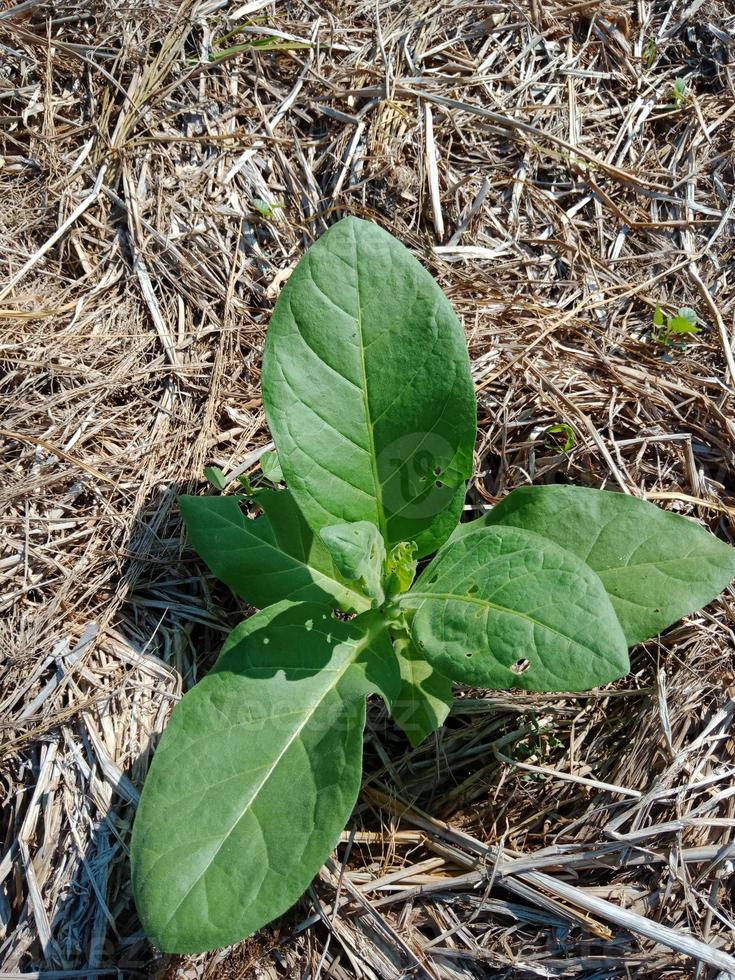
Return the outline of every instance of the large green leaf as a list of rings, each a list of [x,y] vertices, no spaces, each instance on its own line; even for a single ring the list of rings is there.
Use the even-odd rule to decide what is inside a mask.
[[[622,676],[629,668],[625,637],[600,579],[583,561],[549,540],[522,528],[499,526],[481,528],[447,545],[416,582],[414,589],[401,599],[403,604],[416,609],[411,631],[418,649],[444,674],[458,681],[500,689],[518,687],[530,690],[585,690]]]
[[[379,528],[388,548],[402,540],[417,542],[420,557],[431,552],[447,539],[458,519],[464,497],[466,479],[471,475],[476,423],[475,401],[465,340],[458,319],[436,282],[401,243],[374,224],[348,217],[332,226],[305,254],[282,291],[271,320],[264,353],[262,384],[265,409],[286,481],[312,527],[367,520]]]
[[[384,600],[383,581],[386,554],[384,542],[376,526],[366,521],[333,525],[321,529],[320,535],[341,575],[349,581],[358,582],[363,592],[379,604]]]
[[[645,501],[620,493],[578,487],[549,485],[516,489],[479,521],[460,526],[460,533],[486,524],[524,527],[558,543],[581,558],[597,572],[607,589],[630,646],[655,636],[668,626],[711,601],[735,578],[735,550],[705,530],[693,520],[663,510]]]
[[[398,661],[401,677],[401,686],[397,696],[389,705],[393,720],[404,732],[414,747],[420,745],[426,737],[443,725],[449,713],[453,700],[451,681],[437,671],[416,648],[411,639],[401,637],[394,640],[394,648]]]
[[[156,753],[144,787],[133,830],[131,853],[135,902],[147,935],[166,952],[193,953],[235,943],[284,912],[300,897],[336,843],[354,805],[360,785],[365,694],[378,690],[393,699],[401,679],[383,623],[372,612],[345,623],[318,605],[283,602],[256,615],[233,631],[215,668],[176,707]]]
[[[244,515],[236,498],[231,496],[180,496],[179,504],[191,543],[213,573],[237,594],[256,607],[263,607],[282,599],[319,601],[348,610],[363,611],[370,606],[369,600],[353,585],[348,584],[336,569],[323,543],[308,526],[289,491],[262,490],[257,496],[267,514],[254,520]]]

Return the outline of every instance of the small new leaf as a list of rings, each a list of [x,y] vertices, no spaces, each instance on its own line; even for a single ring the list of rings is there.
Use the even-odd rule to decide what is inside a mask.
[[[224,472],[218,467],[213,465],[204,468],[204,475],[208,482],[217,490],[223,492],[227,485]]]
[[[683,334],[700,333],[701,329],[698,326],[698,317],[696,311],[689,307],[683,307],[678,310],[678,315],[667,319],[667,332],[675,334]]]
[[[386,561],[386,585],[385,589],[387,597],[393,597],[408,591],[412,584],[415,576],[417,564],[416,556],[416,545],[412,542],[400,542],[391,549]]]
[[[373,524],[364,521],[333,525],[321,529],[320,535],[336,567],[346,580],[359,583],[363,592],[378,604],[384,601],[383,574],[385,559],[385,546],[378,530]]]
[[[574,431],[570,425],[566,423],[558,423],[547,427],[546,433],[554,438],[546,440],[546,448],[560,450],[564,452],[570,451],[576,445],[576,439]]]
[[[671,89],[672,107],[678,108],[687,100],[687,91],[686,80],[683,78],[677,78],[672,85]]]
[[[267,220],[273,219],[275,209],[283,208],[283,203],[270,203],[258,197],[257,197],[252,200],[253,207]],[[246,45],[244,49],[251,46],[252,45]]]
[[[237,476],[237,480],[243,491],[242,496],[249,500],[255,500],[261,492],[262,488],[253,485],[249,477],[245,474],[241,474]]]
[[[646,70],[650,69],[653,65],[656,57],[657,47],[655,40],[649,39],[645,44],[643,48],[641,58],[643,66]]]

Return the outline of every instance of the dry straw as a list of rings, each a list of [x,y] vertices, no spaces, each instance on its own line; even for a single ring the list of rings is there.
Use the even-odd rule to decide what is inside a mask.
[[[375,703],[367,730],[365,787],[342,843],[303,901],[282,920],[238,948],[184,960],[159,958],[142,936],[131,902],[127,848],[136,799],[159,734],[175,701],[210,665],[224,634],[243,614],[185,546],[175,494],[201,487],[204,464],[251,471],[268,439],[259,390],[260,353],[273,300],[306,245],[336,217],[349,212],[377,220],[409,245],[439,279],[465,323],[480,403],[480,429],[470,507],[482,508],[527,481],[563,480],[622,489],[697,519],[731,539],[733,515],[733,322],[735,22],[731,4],[714,0],[475,3],[227,3],[222,0],[24,3],[0,11],[0,190],[1,524],[0,729],[3,807],[0,828],[0,977],[270,977],[349,978],[724,977],[733,974],[735,674],[732,593],[634,653],[632,674],[613,688],[573,697],[465,692],[443,732],[413,752]],[[651,324],[657,303],[668,314],[687,304],[701,316],[702,333],[666,347]],[[674,98],[675,79],[685,78],[684,99]]]

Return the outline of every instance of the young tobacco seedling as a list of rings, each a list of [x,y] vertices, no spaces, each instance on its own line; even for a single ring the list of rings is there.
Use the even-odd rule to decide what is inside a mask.
[[[232,631],[213,670],[176,707],[153,760],[137,813],[131,847],[134,892],[141,919],[150,938],[166,952],[193,953],[237,942],[287,910],[302,895],[339,838],[359,794],[366,695],[378,693],[414,746],[443,724],[451,705],[451,681],[497,689],[579,692],[622,677],[629,668],[627,648],[654,635],[715,597],[735,575],[735,551],[695,523],[623,494],[564,486],[523,487],[475,522],[458,524],[470,475],[476,426],[475,398],[463,331],[446,297],[417,260],[392,236],[371,223],[348,217],[334,225],[303,257],[279,297],[269,328],[263,364],[263,399],[277,454],[262,464],[276,488],[259,486],[256,499],[263,516],[246,517],[236,496],[185,496],[179,501],[190,539],[212,572],[260,611]],[[414,580],[417,561],[437,553]]]

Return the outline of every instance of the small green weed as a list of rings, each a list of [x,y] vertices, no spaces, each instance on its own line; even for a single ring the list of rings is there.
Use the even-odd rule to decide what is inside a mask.
[[[550,450],[569,452],[576,444],[576,437],[574,431],[570,425],[562,422],[551,425],[545,431],[547,438],[545,442],[545,447]]]
[[[682,78],[677,78],[672,85],[671,90],[671,100],[668,107],[677,109],[682,108],[687,102],[689,97],[687,91],[686,80]]]
[[[665,346],[671,346],[677,336],[700,333],[701,329],[698,325],[698,316],[695,310],[689,307],[680,307],[676,315],[665,318],[661,307],[657,305],[653,318],[653,325],[658,328],[657,341]]]
[[[252,200],[252,207],[262,215],[266,220],[271,220],[274,216],[275,209],[282,209],[284,205],[281,203],[269,203],[261,198],[257,197]]]
[[[657,51],[657,47],[656,43],[653,39],[649,39],[643,47],[641,59],[644,70],[650,70],[654,63]]]

